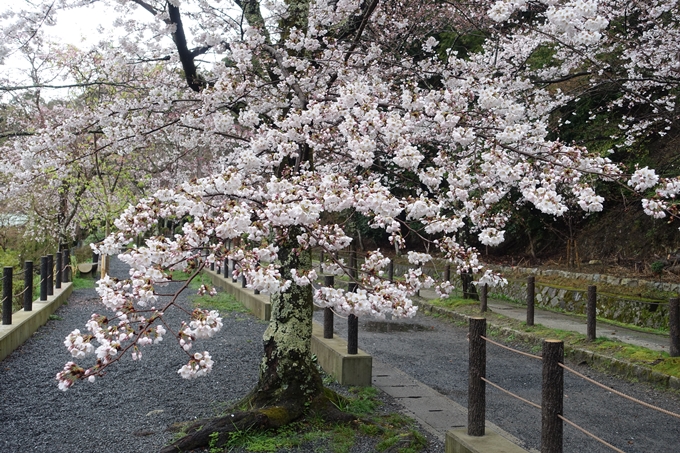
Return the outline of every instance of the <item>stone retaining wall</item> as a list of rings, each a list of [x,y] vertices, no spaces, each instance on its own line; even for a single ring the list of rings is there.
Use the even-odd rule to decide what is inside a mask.
[[[652,328],[663,329],[668,329],[668,302],[645,299],[628,298],[623,296],[598,292],[597,297],[597,316],[623,323]],[[563,288],[535,283],[535,306],[556,309],[560,309],[577,314],[585,314],[587,299],[587,290],[582,290],[571,288]],[[508,285],[502,288],[494,288],[490,295],[491,298],[505,298],[526,304],[526,281],[516,280],[508,280]]]

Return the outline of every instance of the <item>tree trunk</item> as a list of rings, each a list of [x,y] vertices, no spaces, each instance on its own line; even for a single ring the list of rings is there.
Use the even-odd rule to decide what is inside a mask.
[[[255,407],[264,407],[276,405],[287,406],[290,402],[294,405],[310,401],[323,392],[323,385],[316,366],[312,361],[311,346],[313,303],[311,286],[300,287],[293,283],[287,291],[274,295],[272,302],[271,321],[263,336],[264,344],[264,356],[262,360],[258,384],[248,398]],[[299,273],[308,271],[312,269],[311,251],[300,251],[291,243],[279,249],[279,255],[282,265],[282,279],[291,279],[290,270],[297,269]],[[296,237],[299,231],[292,231],[289,237]]]
[[[328,420],[341,420],[349,418],[338,411],[332,403],[339,397],[332,392],[325,390],[318,369],[312,359],[311,348],[313,303],[311,286],[301,287],[293,283],[287,290],[272,297],[271,321],[263,336],[264,354],[260,367],[259,381],[255,387],[236,407],[248,407],[248,411],[235,411],[223,417],[196,421],[187,426],[180,427],[187,435],[162,449],[160,453],[174,453],[209,445],[219,447],[228,441],[230,433],[246,430],[276,428],[298,419],[308,411],[314,411]],[[313,269],[311,251],[300,251],[294,238],[279,248],[279,256],[282,266],[281,272],[283,279],[291,279],[290,269],[297,269],[299,274]],[[297,227],[286,232],[288,237],[295,238],[300,232]]]

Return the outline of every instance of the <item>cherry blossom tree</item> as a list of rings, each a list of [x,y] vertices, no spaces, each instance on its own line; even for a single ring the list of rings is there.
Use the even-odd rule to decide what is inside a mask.
[[[163,314],[176,303],[160,299],[155,288],[169,279],[168,270],[186,269],[193,278],[207,264],[230,259],[237,263],[234,274],[245,278],[249,287],[272,295],[272,320],[264,336],[264,351],[258,384],[243,400],[251,410],[190,426],[189,434],[162,451],[180,451],[207,444],[213,432],[225,443],[229,432],[251,426],[274,427],[296,419],[310,408],[334,414],[310,353],[313,304],[359,316],[412,316],[417,312],[410,299],[420,288],[434,285],[445,295],[451,283],[434,281],[419,270],[434,254],[405,249],[404,236],[416,221],[424,227],[416,232],[425,248],[465,271],[476,273],[479,283],[503,284],[502,277],[484,269],[475,250],[460,239],[463,232],[474,233],[481,244],[494,246],[503,242],[513,203],[525,203],[556,218],[571,210],[600,212],[604,201],[592,185],[599,180],[616,180],[636,191],[649,191],[644,210],[655,216],[674,214],[680,179],[642,168],[627,176],[608,154],[560,140],[551,122],[557,110],[576,101],[588,88],[615,78],[603,65],[604,53],[625,55],[616,70],[621,94],[604,108],[648,106],[646,125],[621,117],[623,142],[665,129],[675,121],[675,60],[653,49],[657,34],[654,18],[663,17],[661,30],[675,37],[677,25],[665,2],[525,1],[456,2],[433,0],[410,2],[367,0],[207,1],[118,0],[119,22],[127,33],[105,58],[109,68],[134,66],[154,83],[134,96],[123,95],[109,77],[93,83],[112,87],[112,100],[90,109],[86,125],[101,132],[101,145],[124,155],[129,149],[146,148],[159,141],[175,144],[178,151],[199,148],[212,156],[209,175],[161,189],[126,209],[115,222],[116,230],[97,250],[104,254],[114,254],[140,234],[148,237],[145,244],[119,255],[131,267],[129,280],[101,279],[98,291],[113,316],[93,315],[86,332],[74,331],[64,342],[76,359],[95,353],[97,362],[87,369],[70,361],[57,377],[63,390],[81,378],[93,381],[126,353],[139,360],[141,347],[172,335],[189,356],[177,373],[189,379],[209,372],[214,364],[208,351],[193,352],[194,342],[213,335],[222,327],[219,313],[197,310],[179,327],[167,324]],[[400,281],[389,282],[382,273],[389,260],[378,250],[371,251],[357,274],[334,253],[352,244],[351,220],[360,215],[404,252],[412,265]],[[311,260],[312,249],[325,251],[324,272],[351,278],[357,289],[311,287],[317,276]],[[182,232],[171,237],[153,236],[155,225],[165,218],[183,219]],[[629,45],[617,28],[634,8],[636,42]],[[36,141],[61,143],[73,135],[42,129]],[[579,78],[579,89],[566,93],[560,83]],[[541,52],[549,55],[547,63],[531,64]],[[136,22],[142,12],[152,13],[152,22]],[[76,6],[90,2],[64,0],[57,4]]]

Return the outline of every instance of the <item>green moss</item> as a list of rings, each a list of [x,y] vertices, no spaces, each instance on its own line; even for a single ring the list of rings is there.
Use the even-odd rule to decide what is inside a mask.
[[[266,416],[270,421],[273,425],[278,427],[288,423],[290,419],[290,415],[288,411],[283,407],[277,406],[278,407],[273,407],[261,409],[259,412]]]

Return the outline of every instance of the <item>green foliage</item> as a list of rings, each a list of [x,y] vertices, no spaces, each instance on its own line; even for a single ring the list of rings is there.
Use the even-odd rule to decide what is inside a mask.
[[[554,59],[555,52],[555,48],[553,44],[542,44],[535,49],[526,61],[528,67],[532,70],[537,70],[549,67],[557,66],[560,62]]]
[[[17,268],[20,264],[20,260],[19,253],[15,250],[9,249],[7,250],[0,250],[0,267],[13,267]]]
[[[650,268],[651,266],[651,271],[656,275],[660,275],[665,267],[665,263],[661,261],[656,261],[651,263]]]
[[[468,33],[461,33],[454,31],[446,31],[438,34],[436,37],[440,43],[438,44],[439,57],[443,60],[447,60],[446,49],[451,49],[452,52],[456,52],[458,58],[469,59],[470,54],[479,53],[483,50],[483,45],[487,37],[487,35],[481,31],[477,31]]]

